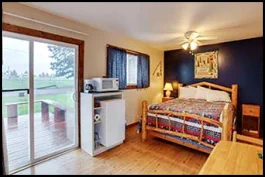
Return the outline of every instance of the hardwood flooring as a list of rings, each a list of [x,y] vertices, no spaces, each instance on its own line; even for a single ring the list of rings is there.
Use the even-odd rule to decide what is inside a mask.
[[[208,157],[208,154],[201,152],[179,145],[162,140],[154,138],[150,136],[146,143],[142,143],[140,134],[136,134],[137,126],[132,126],[126,129],[126,141],[122,144],[95,157],[90,156],[80,149],[75,150],[67,153],[55,158],[21,171],[15,174],[32,174],[36,175],[47,174],[97,174],[198,174],[203,165],[206,161]]]

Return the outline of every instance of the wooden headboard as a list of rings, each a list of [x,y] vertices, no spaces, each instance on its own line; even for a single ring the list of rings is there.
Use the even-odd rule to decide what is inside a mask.
[[[182,86],[184,85],[180,83],[179,82],[178,87],[182,87],[193,86],[193,87],[200,86],[204,86],[209,88],[210,89],[212,88],[224,91],[231,93],[231,97],[232,103],[233,104],[235,108],[237,108],[238,92],[238,85],[236,84],[232,84],[231,89],[230,87],[226,87],[219,85],[207,82],[198,82],[200,83],[196,83],[189,85]]]

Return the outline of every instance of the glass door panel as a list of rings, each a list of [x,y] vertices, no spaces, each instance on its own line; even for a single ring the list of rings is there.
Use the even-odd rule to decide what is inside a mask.
[[[29,41],[7,37],[3,37],[3,53],[2,76],[2,109],[3,113],[4,125],[7,147],[7,154],[9,162],[9,171],[12,171],[29,164],[30,162],[30,145],[29,130],[30,132],[29,123],[29,58]]]
[[[74,98],[76,89],[75,78],[75,66],[76,50],[77,49],[60,45],[55,45],[50,43],[34,42],[34,120],[34,132],[35,158],[41,158],[77,145],[76,138],[76,112],[75,108],[76,103]]]

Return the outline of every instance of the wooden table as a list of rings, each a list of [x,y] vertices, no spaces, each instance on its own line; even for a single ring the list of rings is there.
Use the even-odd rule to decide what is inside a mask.
[[[174,99],[174,97],[162,97],[162,102],[164,102]]]
[[[263,174],[263,160],[258,157],[258,153],[263,153],[263,148],[261,147],[256,146],[243,143],[227,141],[220,141],[211,153],[206,162],[200,171],[199,174],[203,174],[207,175],[212,174],[222,174],[226,175],[230,174],[233,175],[244,174],[248,175],[253,174]]]

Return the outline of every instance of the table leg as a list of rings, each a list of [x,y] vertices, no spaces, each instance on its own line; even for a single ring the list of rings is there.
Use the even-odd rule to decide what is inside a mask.
[[[54,121],[56,122],[60,122],[65,121],[65,110],[61,109],[57,107],[54,107]]]
[[[61,136],[66,137],[66,132],[65,117],[65,110],[61,109],[57,107],[54,107],[54,115],[55,127],[56,129],[60,129]]]
[[[14,105],[8,105],[7,108],[8,126],[9,127],[17,126],[18,124],[18,115],[17,104],[12,104]]]
[[[41,107],[42,119],[44,120],[48,120],[49,118],[49,105],[47,103],[43,102],[41,102]]]

